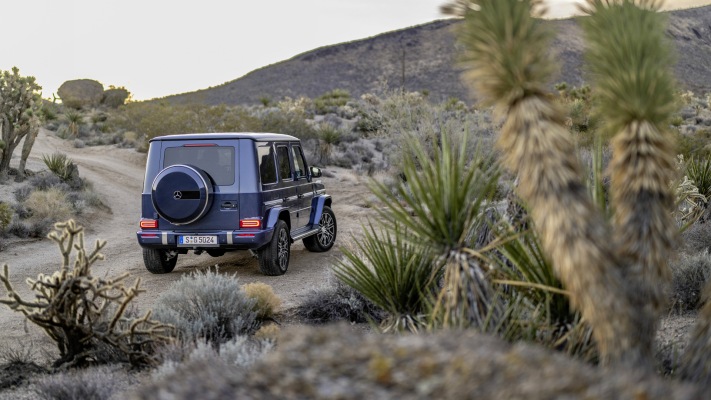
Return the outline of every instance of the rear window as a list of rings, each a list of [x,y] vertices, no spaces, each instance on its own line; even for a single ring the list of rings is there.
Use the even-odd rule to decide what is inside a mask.
[[[164,155],[164,163],[163,168],[178,164],[191,165],[199,168],[206,172],[212,179],[215,185],[233,185],[235,182],[235,149],[231,146],[213,146],[203,147],[200,146],[196,147],[171,147],[166,149]]]

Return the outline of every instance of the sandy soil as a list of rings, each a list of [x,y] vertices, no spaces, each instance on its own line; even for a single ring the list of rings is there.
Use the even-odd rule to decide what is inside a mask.
[[[348,242],[352,234],[358,234],[361,224],[373,211],[364,206],[368,191],[365,186],[365,178],[358,177],[352,171],[330,167],[324,171],[329,176],[323,178],[328,193],[332,195],[338,226],[337,242],[333,250],[324,254],[307,252],[300,241],[293,245],[289,270],[285,275],[276,277],[264,276],[259,272],[257,261],[247,252],[236,252],[215,258],[205,254],[197,256],[193,254],[181,255],[175,270],[171,274],[157,275],[149,273],[143,265],[141,249],[137,243],[135,235],[140,217],[140,198],[146,156],[131,149],[120,149],[113,146],[74,148],[71,143],[53,136],[47,131],[42,131],[38,137],[28,162],[28,169],[38,171],[46,168],[41,160],[42,155],[59,151],[68,155],[79,167],[80,176],[89,179],[112,212],[95,215],[85,223],[87,245],[98,239],[108,240],[102,252],[107,258],[94,265],[94,274],[112,277],[128,272],[132,275],[128,282],[141,278],[141,286],[146,291],[137,298],[136,304],[141,311],[152,308],[157,297],[184,274],[218,265],[220,273],[236,275],[242,284],[259,281],[271,285],[283,301],[283,309],[292,308],[313,290],[329,284],[330,267],[339,255],[338,247]],[[50,240],[36,240],[10,244],[0,255],[0,264],[9,264],[12,284],[27,300],[32,294],[25,282],[26,277],[35,277],[40,273],[52,273],[60,264],[58,248]],[[3,306],[0,310],[0,324],[2,331],[0,342],[2,347],[28,343],[28,339],[44,348],[53,348],[53,344],[38,327],[26,324],[23,316]],[[0,185],[1,198],[11,198],[16,184]],[[14,160],[13,167],[19,160]]]

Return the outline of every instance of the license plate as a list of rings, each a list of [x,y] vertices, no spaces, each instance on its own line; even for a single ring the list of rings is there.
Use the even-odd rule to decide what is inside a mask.
[[[189,246],[217,246],[218,244],[217,240],[217,236],[179,236],[178,245]]]

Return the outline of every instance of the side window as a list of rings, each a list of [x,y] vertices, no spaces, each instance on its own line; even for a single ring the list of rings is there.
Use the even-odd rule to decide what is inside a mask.
[[[300,146],[292,146],[292,151],[295,171],[294,171],[296,179],[302,178],[306,176],[305,164],[302,152]]]
[[[259,142],[261,143],[257,143],[257,150],[260,174],[262,184],[271,184],[277,182],[276,166],[275,157],[273,146],[269,143]]]
[[[279,175],[282,181],[289,180],[293,179],[291,172],[289,157],[289,151],[287,146],[277,146],[277,155]]]

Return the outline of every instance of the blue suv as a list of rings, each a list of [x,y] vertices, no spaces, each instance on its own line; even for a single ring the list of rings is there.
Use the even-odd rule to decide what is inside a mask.
[[[299,139],[289,135],[266,133],[217,133],[213,134],[187,134],[156,137],[150,140],[142,198],[142,212],[137,239],[143,250],[144,263],[149,272],[158,274],[171,272],[175,268],[178,256],[192,250],[195,254],[205,253],[217,257],[228,251],[249,250],[258,257],[261,272],[267,275],[283,275],[288,269],[291,243],[301,238],[308,251],[323,252],[331,249],[336,239],[337,229],[336,218],[331,208],[332,200],[319,180],[321,169],[308,166]]]

